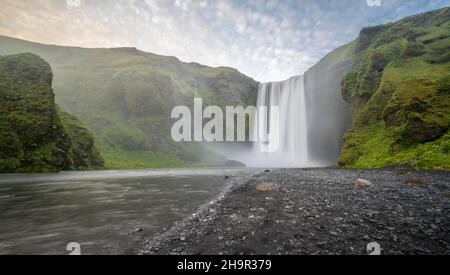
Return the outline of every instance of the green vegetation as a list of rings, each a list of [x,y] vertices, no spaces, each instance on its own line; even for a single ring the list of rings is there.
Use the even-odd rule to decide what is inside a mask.
[[[96,147],[94,143],[94,139],[91,133],[85,128],[81,124],[78,118],[74,116],[62,111],[58,107],[58,114],[60,118],[64,128],[72,143],[72,146],[68,153],[73,163],[72,169],[82,170],[86,170],[94,168],[98,169],[103,168],[105,164],[103,159]]]
[[[196,143],[176,143],[171,140],[170,127],[175,120],[170,120],[172,108],[178,105],[193,106],[193,97],[202,97],[205,105],[217,105],[221,107],[228,105],[242,105],[255,104],[257,93],[257,83],[232,68],[213,68],[193,63],[184,63],[173,57],[167,57],[143,52],[133,48],[103,49],[85,49],[44,45],[0,36],[0,52],[11,54],[27,52],[37,54],[50,63],[54,73],[54,88],[58,105],[65,111],[78,117],[81,121],[94,135],[97,147],[104,158],[108,168],[135,168],[219,165],[216,161],[211,162],[209,154]],[[219,162],[224,165],[225,159]]]
[[[0,57],[0,172],[51,172],[70,169],[99,168],[103,167],[103,161],[95,149],[92,138],[87,130],[81,127],[76,118],[62,113],[62,123],[55,104],[52,86],[52,72],[48,63],[33,54],[21,54],[19,55]]]
[[[450,169],[449,146],[450,106],[450,7],[410,17],[395,23],[362,29],[355,52],[356,66],[342,81],[343,96],[351,105],[353,113],[353,129],[346,134],[344,147],[340,160],[341,167],[376,168],[386,166],[404,165],[421,168]]]
[[[227,162],[224,158],[210,151],[205,151],[201,152],[204,157],[202,157],[202,161],[195,161],[191,162],[183,160],[172,153],[145,151],[141,151],[113,150],[107,148],[102,150],[105,160],[110,166],[116,169],[128,169],[131,167],[135,169],[145,169],[150,167],[155,168],[164,168],[168,167],[175,168],[194,168],[199,167],[222,166]]]

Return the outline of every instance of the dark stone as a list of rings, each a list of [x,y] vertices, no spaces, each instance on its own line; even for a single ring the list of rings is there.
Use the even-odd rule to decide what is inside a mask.
[[[405,50],[405,57],[409,58],[418,57],[424,55],[426,52],[424,46],[420,44],[413,42],[409,42],[407,47]]]

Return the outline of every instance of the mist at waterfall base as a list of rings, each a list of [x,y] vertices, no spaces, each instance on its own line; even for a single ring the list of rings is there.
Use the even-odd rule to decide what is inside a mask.
[[[306,75],[293,77],[285,81],[259,84],[257,107],[267,107],[265,112],[259,113],[254,123],[254,134],[259,137],[257,142],[250,143],[228,143],[214,144],[211,148],[229,159],[239,161],[250,167],[291,168],[309,168],[335,166],[337,164],[345,131],[351,126],[351,115],[347,105],[343,100],[339,90],[336,86],[335,80],[324,77],[324,81],[329,81],[326,85],[319,83],[311,76]]]
[[[246,145],[240,144],[232,144],[228,143],[222,146],[216,145],[214,149],[223,155],[231,159],[240,161],[250,167],[317,167],[322,165],[319,163],[314,163],[309,160],[306,109],[306,101],[303,76],[297,76],[281,82],[260,83],[258,91],[257,107],[266,107],[264,108],[258,108],[258,114],[254,118],[252,131],[257,141]]]

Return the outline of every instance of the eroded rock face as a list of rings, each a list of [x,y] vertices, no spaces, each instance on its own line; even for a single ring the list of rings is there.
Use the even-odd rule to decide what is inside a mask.
[[[86,165],[80,165],[74,160],[82,159],[89,160],[94,149],[93,140],[87,131],[83,136],[70,133],[78,133],[83,127],[76,124],[77,129],[70,127],[75,125],[69,125],[67,129],[61,121],[54,99],[54,95],[52,87],[52,72],[49,64],[41,58],[32,54],[21,54],[10,56],[0,57],[0,172],[47,172],[90,167]],[[103,166],[101,157],[97,155],[92,163],[98,168]],[[83,148],[84,144],[89,148]]]
[[[450,61],[448,51],[450,44],[450,28],[449,7],[406,18],[395,23],[363,30],[356,44],[358,48],[354,51],[355,67],[344,78],[342,82],[343,97],[352,106],[353,120],[352,130],[347,132],[339,164],[344,167],[363,168],[375,168],[394,165],[407,165],[422,168],[439,168],[450,169],[450,163],[447,151],[450,135],[450,107],[448,66]],[[406,36],[408,42],[404,44]]]
[[[23,171],[28,172],[50,171],[70,168],[71,160],[68,155],[71,144],[57,115],[53,91],[51,87],[51,68],[43,59],[31,54],[0,57],[0,83],[2,83],[0,90],[0,114],[2,127],[0,133],[2,142],[0,152],[0,171],[5,172]]]
[[[438,139],[447,131],[449,126],[448,124],[444,125],[440,125],[434,121],[427,121],[420,115],[416,113],[412,113],[408,118],[407,123],[407,132],[404,137],[410,141],[408,142],[417,143],[431,142]]]

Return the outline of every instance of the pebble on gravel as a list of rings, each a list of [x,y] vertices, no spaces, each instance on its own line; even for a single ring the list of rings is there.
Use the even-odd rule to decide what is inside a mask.
[[[425,180],[420,178],[410,178],[404,181],[405,184],[421,186],[427,186],[428,184],[429,183]]]
[[[359,179],[355,181],[354,184],[355,187],[360,189],[364,188],[373,187],[373,185],[370,181],[362,179]]]
[[[274,192],[279,192],[280,190],[280,186],[276,184],[270,183],[261,183],[256,186],[256,190],[263,192],[273,191]]]
[[[134,234],[143,232],[144,228],[139,227],[137,228],[133,231],[127,234],[131,235],[129,234]]]

